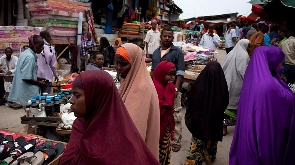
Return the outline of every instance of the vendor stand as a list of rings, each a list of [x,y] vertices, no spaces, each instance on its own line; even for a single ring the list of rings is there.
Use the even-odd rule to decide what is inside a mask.
[[[27,114],[21,118],[21,124],[28,124],[27,133],[32,134],[43,135],[39,128],[42,127],[46,127],[55,129],[57,134],[59,135],[62,141],[68,141],[71,133],[71,128],[73,123],[75,119],[73,112],[69,112],[70,106],[69,100],[71,97],[71,82],[73,82],[75,78],[79,74],[73,74],[70,76],[65,76],[63,80],[57,84],[53,83],[54,92],[50,95],[44,94],[40,95],[34,97],[28,102],[30,106],[27,106],[26,109]]]
[[[196,46],[192,44],[183,44],[181,47],[185,56],[184,55],[185,65],[185,71],[183,80],[182,91],[182,99],[181,97],[182,106],[185,107],[187,103],[187,94],[190,89],[190,88],[197,78],[198,76],[205,67],[208,62],[213,61],[217,61],[217,54],[219,54],[215,51],[210,50],[207,48]]]

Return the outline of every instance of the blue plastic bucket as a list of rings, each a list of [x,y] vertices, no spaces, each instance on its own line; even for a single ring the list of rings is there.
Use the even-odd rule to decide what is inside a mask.
[[[105,33],[108,34],[112,34],[112,26],[110,25],[106,25],[105,28]]]

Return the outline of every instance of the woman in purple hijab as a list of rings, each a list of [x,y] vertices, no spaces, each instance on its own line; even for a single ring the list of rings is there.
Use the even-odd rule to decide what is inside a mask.
[[[248,66],[245,75],[239,103],[239,109],[235,131],[229,155],[230,159],[230,165],[295,165],[295,99],[294,95],[286,84],[280,77],[282,70],[282,63],[284,59],[284,54],[279,48],[272,46],[270,47],[262,46],[255,49]]]

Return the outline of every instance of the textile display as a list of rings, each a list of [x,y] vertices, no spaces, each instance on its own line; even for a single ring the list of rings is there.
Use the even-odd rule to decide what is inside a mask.
[[[85,11],[91,10],[91,6],[90,3],[83,2],[74,0],[26,0],[27,4],[26,5],[30,13],[33,26],[38,27],[45,27],[50,33],[52,37],[54,44],[59,44],[72,43],[76,44],[77,36],[79,14],[80,12],[85,13]],[[84,18],[86,21],[85,15]]]
[[[124,23],[122,27],[121,34],[135,35],[139,35],[142,31],[141,29],[141,25],[140,24],[132,23]]]
[[[45,30],[45,28],[41,27],[20,26],[0,26],[0,55],[1,57],[4,53],[5,48],[10,47],[13,49],[13,53],[15,54],[19,54],[20,53],[19,51],[24,45],[28,45],[28,37],[29,37],[36,34],[41,34],[39,33],[43,30]]]

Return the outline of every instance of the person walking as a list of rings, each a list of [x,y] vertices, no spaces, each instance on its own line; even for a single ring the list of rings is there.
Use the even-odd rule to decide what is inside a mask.
[[[151,71],[152,69],[151,75],[153,78],[153,72],[160,62],[166,60],[172,62],[176,67],[176,78],[174,84],[175,82],[175,95],[176,97],[174,103],[174,108],[175,130],[175,137],[173,141],[172,142],[172,149],[174,152],[178,152],[180,150],[181,146],[181,140],[182,136],[181,134],[182,130],[181,121],[182,120],[181,113],[182,106],[181,105],[181,94],[179,90],[181,86],[181,84],[184,74],[185,67],[184,62],[184,57],[181,49],[173,45],[173,42],[172,44],[174,38],[172,29],[169,27],[167,27],[162,30],[161,35],[161,40],[162,46],[155,50],[152,57],[152,66]]]
[[[12,55],[13,51],[11,47],[7,47],[4,51],[5,55],[3,55],[0,59],[0,65],[1,69],[0,72],[6,74],[3,76],[0,76],[0,105],[3,105],[4,103],[5,97],[4,99],[6,91],[5,92],[5,87],[4,76],[10,75],[14,74],[15,70],[17,65],[18,57]]]
[[[216,34],[214,32],[214,25],[210,24],[208,28],[208,32],[207,32],[203,35],[202,36],[202,37],[199,44],[200,46],[207,47],[211,50],[216,50],[217,46],[218,48],[220,44],[220,37]]]
[[[262,46],[255,49],[247,68],[244,78],[238,109],[237,120],[234,134],[229,156],[229,165],[288,165],[295,164],[294,154],[295,152],[295,96],[287,85],[281,78],[281,73],[283,69],[282,64],[285,57],[283,52],[278,47],[272,46]]]
[[[265,23],[265,22],[262,21],[258,23],[257,32],[251,36],[249,40],[252,45],[253,45],[250,51],[250,54],[249,54],[251,57],[253,52],[257,47],[262,46],[264,45],[264,33],[266,33],[268,29],[268,27]]]
[[[251,48],[252,44],[247,39],[243,39],[239,41],[238,42],[233,49],[226,57],[223,61],[221,65],[224,72],[227,83],[229,94],[229,103],[225,112],[226,116],[225,117],[223,131],[223,132],[224,137],[227,133],[227,126],[235,125],[235,123],[237,112],[240,94],[243,83],[244,77],[245,72],[249,62],[250,61],[249,52]]]
[[[159,107],[158,96],[152,80],[147,71],[142,49],[138,46],[130,43],[126,43],[117,49],[114,59],[118,77],[120,82],[120,86],[118,90],[127,109],[134,123],[140,134],[153,154],[158,160],[159,157],[159,148],[160,126],[160,111]]]
[[[175,123],[173,114],[175,94],[175,87],[173,83],[174,79],[175,79],[176,69],[174,64],[168,61],[161,61],[154,71],[153,76],[153,81],[158,95],[160,110],[160,132],[159,147],[160,155],[159,159],[161,165],[170,165],[171,151],[171,147],[170,142],[174,137],[174,135]]]
[[[37,58],[38,73],[37,77],[43,78],[49,81],[49,83],[47,87],[41,89],[41,93],[50,93],[51,91],[51,86],[54,79],[52,78],[55,78],[55,81],[58,82],[58,77],[57,68],[56,70],[57,65],[56,52],[54,47],[50,44],[52,40],[51,38],[51,34],[47,31],[42,31],[41,33],[40,31],[40,36],[43,38],[44,42],[44,48],[40,55],[37,55],[38,59]]]
[[[225,33],[225,45],[226,53],[228,54],[233,48],[237,42],[238,41],[238,37],[235,28],[236,30],[236,27],[234,23],[231,23],[229,26],[228,30]]]
[[[282,51],[284,52],[285,56],[284,70],[283,73],[287,80],[287,84],[294,84],[295,82],[295,34],[294,32],[290,32],[290,37],[283,42],[282,45]]]
[[[23,106],[26,106],[29,100],[33,97],[39,94],[40,94],[40,88],[44,88],[48,85],[43,81],[46,79],[37,77],[37,54],[40,54],[43,50],[44,41],[43,40],[39,35],[35,35],[29,38],[29,48],[20,54],[20,57],[15,71],[11,90],[8,97],[8,101],[11,102],[19,104]]]
[[[151,24],[152,28],[147,32],[146,37],[144,40],[145,44],[145,49],[146,57],[152,59],[152,56],[155,50],[160,47],[160,43],[161,39],[160,37],[160,33],[157,29],[157,21],[155,20],[151,20]]]
[[[257,30],[257,24],[255,23],[254,22],[251,26],[250,30],[246,33],[245,39],[250,39],[251,36],[257,32],[256,28]]]
[[[192,135],[192,140],[190,150],[187,156],[186,165],[201,165],[204,161],[208,165],[212,165],[212,161],[213,163],[216,158],[217,148],[218,141],[222,141],[223,136],[222,131],[223,124],[224,112],[228,104],[229,98],[228,89],[224,73],[219,63],[214,61],[215,62],[209,62],[199,75],[188,94],[188,102],[185,117],[185,122],[188,129]]]

